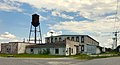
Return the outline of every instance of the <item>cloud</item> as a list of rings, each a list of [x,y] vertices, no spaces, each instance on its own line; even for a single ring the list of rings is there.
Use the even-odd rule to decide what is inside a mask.
[[[104,18],[104,16],[106,16],[110,14],[115,14],[116,10],[116,8],[117,0],[109,0],[105,1],[99,0],[57,0],[57,2],[55,2],[51,0],[2,0],[4,1],[0,1],[0,10],[7,11],[14,11],[23,12],[23,9],[19,7],[22,5],[27,4],[28,4],[32,7],[38,9],[38,11],[41,10],[49,10],[54,12],[52,12],[52,15],[57,16],[68,19],[74,19],[74,17],[72,16],[67,15],[61,12],[75,12],[73,13],[77,12],[79,17],[80,16],[81,16],[88,19],[95,20]],[[56,11],[52,11],[54,10]]]
[[[80,34],[85,34],[89,35],[99,41],[101,46],[111,47],[112,41],[113,43],[112,37],[113,39],[114,35],[112,32],[118,30],[120,30],[120,25],[119,27],[120,22],[114,22],[115,20],[114,21],[115,16],[110,16],[106,17],[103,19],[98,20],[93,22],[85,21],[64,21],[53,25],[49,25],[49,28],[55,30],[61,30],[73,32]]]
[[[12,39],[16,38],[16,36],[8,32],[6,32],[0,35],[0,39]]]
[[[4,43],[13,42],[20,42],[21,40],[22,39],[18,37],[13,34],[9,33],[10,32],[6,32],[2,34],[0,34],[0,43]]]
[[[0,10],[9,12],[14,11],[22,12],[24,10],[20,8],[20,6],[21,4],[17,2],[15,1],[17,0],[2,0],[4,1],[0,1]]]
[[[59,32],[52,30],[51,30],[48,32],[47,33],[46,37],[50,37],[51,35],[50,31],[51,32],[53,32],[52,36],[55,36],[62,35],[62,31],[57,31]]]
[[[42,39],[44,44],[45,42],[45,37],[50,37],[51,35],[51,33],[49,32],[53,32],[52,36],[53,35],[54,36],[62,35],[62,31],[57,31],[51,30],[49,31],[45,34],[44,34]]]
[[[118,28],[119,30],[118,26],[119,28],[120,26],[119,27],[120,22],[115,22],[114,18],[116,17],[114,16],[109,16],[105,17],[104,19],[102,19],[95,21],[91,22],[86,20],[87,21],[63,21],[54,25],[49,24],[49,28],[51,29],[60,30],[67,30],[75,32],[88,31],[99,31],[103,32],[108,31],[109,32],[114,31],[114,27]]]
[[[89,19],[96,20],[100,18],[104,18],[102,17],[105,16],[108,14],[115,13],[116,9],[116,4],[117,0],[105,0],[107,1],[103,0],[57,0],[57,2],[55,2],[51,0],[20,0],[17,2],[24,3],[28,4],[37,9],[41,9],[54,10],[59,11],[74,12],[78,12],[80,16],[82,16]],[[67,16],[64,14],[58,14],[58,16],[65,17]],[[55,13],[54,15],[56,15]]]
[[[4,1],[0,1],[0,10],[7,11],[17,11],[21,12],[24,10],[20,8],[21,5],[28,4],[32,7],[36,8],[37,10],[38,8],[38,11],[43,9],[44,10],[49,10],[54,12],[52,12],[52,15],[62,17],[62,18],[73,19],[74,17],[61,13],[64,12],[78,12],[78,15],[88,19],[95,20],[104,18],[104,16],[106,16],[110,14],[114,14],[116,12],[116,8],[117,0],[109,0],[105,1],[101,0],[57,0],[57,2],[55,2],[51,0],[2,0]],[[52,11],[54,10],[56,11]]]
[[[42,16],[43,15],[39,15],[40,22],[41,21],[47,20],[47,18]]]
[[[62,18],[69,19],[74,19],[74,17],[61,13],[57,11],[52,11],[52,15],[54,16],[58,16]]]

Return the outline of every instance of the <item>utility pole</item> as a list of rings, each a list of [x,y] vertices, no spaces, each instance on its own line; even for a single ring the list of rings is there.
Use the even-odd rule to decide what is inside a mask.
[[[119,32],[115,31],[117,32],[113,32],[113,33],[115,37],[116,38],[112,38],[114,39],[112,40],[116,42],[114,43],[113,44],[114,47],[115,45],[114,50],[117,46],[117,37]]]
[[[119,32],[120,34],[119,30],[118,32],[116,27],[116,32],[113,32],[113,33],[115,37],[113,39],[114,43],[113,44],[115,50],[117,47],[117,37]],[[115,18],[115,22],[118,22],[118,18],[117,20],[118,17],[119,7],[119,0],[116,0],[116,13]],[[115,24],[114,27],[115,29]]]

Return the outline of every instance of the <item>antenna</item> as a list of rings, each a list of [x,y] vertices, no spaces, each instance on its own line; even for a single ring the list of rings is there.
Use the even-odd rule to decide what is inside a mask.
[[[52,31],[50,31],[51,35],[51,44],[53,40],[52,41],[52,37],[54,32]]]
[[[34,41],[35,44],[37,44],[37,41],[39,41],[39,44],[42,43],[42,35],[41,35],[40,23],[39,23],[39,15],[35,14],[32,15],[32,22],[31,22],[30,33],[29,33],[29,43],[30,41]],[[31,40],[31,33],[33,32],[34,33],[34,40]],[[37,33],[39,33],[40,36],[37,37]],[[37,40],[38,37],[40,38]],[[34,29],[32,27],[34,27]],[[38,26],[39,26],[39,27]],[[38,28],[38,29],[37,29]]]
[[[51,34],[52,37],[54,32],[53,31],[50,32]]]

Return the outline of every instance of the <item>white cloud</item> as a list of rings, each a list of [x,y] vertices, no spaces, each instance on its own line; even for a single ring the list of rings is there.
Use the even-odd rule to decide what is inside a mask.
[[[45,35],[44,33],[42,40],[44,44],[45,42],[45,37],[50,37],[51,35],[51,33],[49,32],[53,32],[52,36],[53,35],[54,36],[62,35],[62,31],[57,31],[52,30],[48,31]]]
[[[74,17],[61,13],[57,11],[53,11],[52,14],[54,16],[58,16],[62,18],[69,19],[74,19]]]
[[[87,4],[82,7],[84,8],[81,8],[80,12],[80,16],[82,16],[89,19],[95,20],[105,18],[103,16],[111,13],[115,13],[116,11],[116,6],[117,8],[116,4],[116,0],[105,0],[107,1],[103,0],[105,1],[101,0],[90,0],[92,1],[90,5]],[[85,2],[84,1],[84,3],[85,3]]]
[[[92,22],[86,21],[67,21],[61,22],[57,24],[53,25],[49,25],[49,28],[55,30],[64,30],[72,32],[75,32],[79,34],[86,34],[91,36],[97,40],[99,41],[101,46],[111,47],[112,41],[113,36],[114,38],[114,34],[111,32],[118,30],[120,31],[120,25],[119,27],[120,22],[113,22],[115,21],[114,18],[116,16],[109,16],[103,19]]]
[[[12,39],[16,38],[16,36],[8,32],[6,32],[0,35],[0,39]]]
[[[0,34],[0,43],[13,42],[20,42],[21,40],[21,39],[15,36],[15,35],[8,32],[4,32],[6,33]]]
[[[53,32],[52,36],[62,35],[62,31],[57,31],[59,32],[52,30],[51,30],[48,32],[47,33],[46,37],[50,37],[51,35],[50,31],[51,32]]]
[[[38,9],[38,10],[42,9],[53,10],[60,11],[73,12],[78,12],[80,17],[81,16],[82,16],[89,19],[95,20],[104,18],[103,16],[108,14],[115,13],[116,9],[116,1],[118,0],[105,0],[107,1],[103,0],[57,0],[57,2],[55,2],[52,0],[3,0],[4,2],[1,1],[0,4],[1,8],[0,6],[0,10],[11,11],[20,11],[18,12],[24,11],[19,7],[23,4],[21,3],[25,3],[31,5],[33,7]],[[75,17],[69,16],[67,15],[59,12],[55,12],[53,11],[53,15],[57,16],[58,15],[60,17],[65,18],[72,19]]]
[[[103,18],[104,15],[111,13],[115,13],[116,7],[116,1],[118,0],[58,0],[55,2],[52,0],[19,0],[19,2],[24,3],[26,3],[32,6],[33,7],[37,8],[38,9],[42,9],[44,8],[50,10],[62,11],[71,12],[78,12],[81,14],[79,15],[89,19],[96,20],[100,18]],[[67,16],[63,14],[62,16],[61,14],[61,17],[65,17]]]
[[[0,1],[0,10],[10,12],[11,11],[15,11],[22,12],[24,10],[20,8],[20,6],[21,4],[17,2],[15,1],[17,0],[2,0],[4,1]]]
[[[40,21],[47,20],[47,18],[40,15],[39,14]]]

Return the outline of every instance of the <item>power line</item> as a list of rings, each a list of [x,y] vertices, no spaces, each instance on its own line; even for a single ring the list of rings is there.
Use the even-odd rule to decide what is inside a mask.
[[[115,43],[113,43],[114,49],[117,47],[118,33],[120,33],[118,30],[119,30],[117,26],[116,25],[117,21],[118,23],[118,13],[119,9],[117,8],[119,8],[119,4],[118,0],[116,0],[116,9],[115,18],[115,22],[114,26],[115,32],[113,32],[113,33],[115,37],[114,36],[113,41],[115,41]]]

